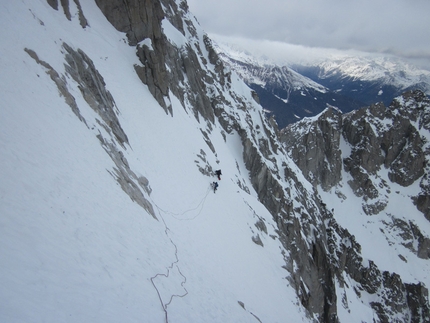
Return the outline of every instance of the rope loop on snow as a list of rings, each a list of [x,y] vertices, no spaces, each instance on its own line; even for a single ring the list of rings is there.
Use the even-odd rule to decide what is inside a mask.
[[[155,206],[159,211],[160,212],[162,212],[171,216],[177,220],[182,221],[188,221],[196,219],[202,212],[207,197],[212,189],[210,185],[205,194],[196,207],[191,208],[184,211],[180,213],[177,213],[165,210],[160,207],[153,201],[152,201]],[[197,214],[192,217],[188,218],[180,218],[183,216],[188,213],[199,209],[200,207],[200,209],[197,213]]]

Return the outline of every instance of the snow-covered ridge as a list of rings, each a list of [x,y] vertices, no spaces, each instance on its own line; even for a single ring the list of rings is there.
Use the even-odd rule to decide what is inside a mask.
[[[334,75],[355,80],[372,81],[377,81],[385,85],[392,85],[396,87],[404,89],[420,83],[430,84],[430,71],[420,69],[405,61],[399,58],[387,56],[386,57],[374,56],[347,56],[343,57],[332,57],[305,64],[309,66],[319,67],[321,69],[319,77],[326,78]]]
[[[248,52],[232,45],[223,43],[215,43],[215,49],[224,61],[230,66],[249,84],[253,83],[264,86],[271,85],[276,85],[295,90],[305,89],[310,88],[322,93],[326,93],[329,89],[296,72],[289,67],[276,64],[268,59],[262,58],[258,59]]]
[[[218,50],[232,59],[254,65],[259,66],[285,66],[290,67],[294,70],[296,66],[316,67],[320,69],[318,77],[322,79],[332,77],[373,82],[377,82],[382,85],[390,85],[403,90],[419,84],[421,89],[429,95],[430,93],[430,71],[418,67],[405,60],[398,57],[387,55],[367,55],[363,53],[357,53],[356,55],[344,54],[328,54],[323,58],[315,58],[308,60],[303,59],[296,61],[292,60],[287,57],[283,60],[277,59],[272,59],[267,56],[257,56],[244,49],[238,45],[221,42],[218,45]],[[310,83],[311,87],[317,84],[321,87],[318,83]],[[299,76],[298,83],[304,82]],[[249,76],[245,71],[243,77]]]
[[[215,47],[219,55],[226,65],[230,66],[256,93],[259,96],[262,106],[274,116],[280,128],[282,128],[303,118],[315,115],[321,112],[328,106],[336,106],[345,112],[362,107],[365,103],[342,92],[334,91],[323,85],[297,72],[293,69],[287,66],[272,61],[266,57],[257,57],[235,45],[227,44],[222,42],[216,44]]]

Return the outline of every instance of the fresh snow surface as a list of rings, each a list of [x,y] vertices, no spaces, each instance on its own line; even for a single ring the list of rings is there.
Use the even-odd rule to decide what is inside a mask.
[[[173,117],[165,113],[136,75],[132,64],[139,64],[134,49],[126,44],[125,35],[115,30],[107,21],[93,1],[80,1],[89,26],[84,29],[80,26],[74,1],[70,1],[72,19],[68,22],[61,8],[56,12],[43,0],[4,1],[1,6],[0,89],[2,96],[0,111],[0,314],[0,322],[165,322],[167,314],[169,322],[257,322],[308,322],[287,279],[288,272],[283,269],[284,260],[271,215],[257,200],[255,192],[248,194],[238,188],[236,182],[239,177],[249,186],[238,134],[227,135],[225,142],[218,123],[209,137],[216,148],[216,157],[202,139],[202,125],[172,96]],[[65,74],[63,41],[75,49],[80,48],[92,59],[113,97],[119,111],[118,118],[130,142],[121,150],[135,174],[148,178],[152,193],[146,197],[154,207],[156,220],[123,192],[112,175],[115,166],[95,135],[109,138],[109,133],[95,120],[100,117],[85,103],[76,83],[65,75],[69,90],[75,99],[87,126],[76,117],[43,67],[25,52],[24,48],[34,50],[40,59],[48,63],[61,75]],[[201,174],[197,167],[202,149],[208,162],[214,169],[221,168],[224,175],[215,195],[209,185],[215,179]],[[163,26],[170,40],[179,46],[184,42],[170,23],[163,21]],[[268,234],[258,231],[254,225],[261,218],[266,223]],[[234,81],[235,91],[249,90],[239,81]],[[255,244],[251,238],[258,233],[265,247]]]

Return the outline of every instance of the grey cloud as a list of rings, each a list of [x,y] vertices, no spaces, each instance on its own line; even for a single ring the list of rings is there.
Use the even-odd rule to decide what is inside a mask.
[[[276,41],[311,47],[350,49],[380,53],[388,52],[403,56],[413,56],[430,57],[430,20],[428,16],[430,12],[430,1],[424,0],[324,0],[215,0],[188,0],[190,10],[196,15],[202,26],[207,32],[232,37],[239,37],[251,39]]]

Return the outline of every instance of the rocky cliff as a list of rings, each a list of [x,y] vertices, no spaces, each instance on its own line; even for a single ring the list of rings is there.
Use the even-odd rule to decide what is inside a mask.
[[[416,90],[396,98],[390,106],[386,107],[381,103],[343,115],[336,108],[329,108],[313,119],[305,119],[283,130],[281,136],[285,148],[308,180],[323,191],[330,192],[337,195],[342,202],[348,198],[342,193],[348,185],[361,204],[361,209],[349,209],[358,216],[361,212],[364,216],[379,216],[373,221],[380,222],[379,229],[393,245],[393,234],[399,238],[399,244],[407,248],[419,258],[429,259],[429,239],[424,224],[421,228],[415,221],[407,220],[407,215],[392,210],[389,206],[393,202],[390,193],[398,187],[415,187],[415,193],[407,196],[411,204],[415,206],[423,218],[429,219],[428,194],[429,134],[428,117],[430,110],[430,102],[423,92]],[[335,273],[344,270],[370,294],[376,294],[381,287],[388,288],[382,302],[371,302],[381,322],[389,322],[390,313],[401,310],[400,304],[409,304],[409,299],[418,299],[414,295],[407,295],[412,286],[401,281],[401,277],[394,273],[382,272],[371,262],[368,268],[353,262],[360,258],[359,254],[360,246],[354,241],[346,254],[341,257],[338,250],[333,252],[340,256],[341,266],[335,265]],[[426,314],[422,316],[404,315],[400,321],[428,321],[428,306],[425,302],[418,306]],[[342,230],[335,233],[347,240],[352,238],[346,231]],[[421,282],[412,289],[420,291]],[[338,227],[334,224],[329,232]],[[400,253],[401,260],[408,262]],[[337,213],[337,217],[345,215]]]
[[[326,191],[341,183],[343,169],[352,177],[348,182],[356,195],[363,198],[363,208],[369,215],[384,210],[384,196],[378,191],[378,186],[390,189],[390,185],[384,180],[379,181],[371,178],[383,170],[387,170],[389,182],[398,184],[403,187],[407,187],[418,181],[422,191],[417,195],[412,197],[420,211],[429,219],[429,206],[425,198],[428,194],[428,167],[429,153],[428,142],[430,102],[424,93],[418,90],[409,92],[395,99],[390,106],[386,107],[381,103],[343,115],[336,108],[329,108],[314,119],[308,119],[291,126],[282,131],[282,139],[291,156],[310,182],[316,185],[320,185]],[[374,200],[373,204],[365,202]]]

